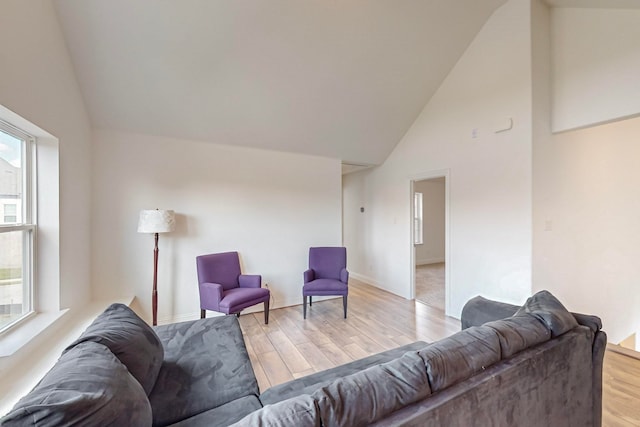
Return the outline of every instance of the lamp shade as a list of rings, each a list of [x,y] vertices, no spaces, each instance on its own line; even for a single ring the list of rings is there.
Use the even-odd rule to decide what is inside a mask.
[[[137,231],[140,233],[164,233],[173,231],[175,228],[175,214],[173,210],[160,210],[157,209],[153,210],[142,210],[140,213],[138,227]]]

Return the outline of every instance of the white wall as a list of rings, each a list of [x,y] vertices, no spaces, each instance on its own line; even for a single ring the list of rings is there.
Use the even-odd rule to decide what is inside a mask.
[[[59,215],[60,255],[59,272],[60,292],[54,305],[64,307],[78,307],[91,298],[89,281],[90,275],[90,152],[91,134],[89,123],[68,52],[51,1],[39,1],[3,0],[0,16],[0,104],[49,133],[59,140],[60,199]],[[57,212],[55,212],[55,237],[40,240],[42,245],[58,245]],[[58,275],[58,265],[46,269]],[[48,158],[57,158],[58,152],[46,154]],[[51,165],[50,169],[57,173],[57,165]],[[51,261],[42,256],[41,262]]]
[[[512,302],[522,302],[531,292],[531,131],[531,49],[529,0],[511,0],[493,14],[413,125],[385,163],[380,167],[348,176],[344,185],[350,189],[361,187],[366,211],[365,224],[360,230],[347,230],[345,221],[345,241],[353,242],[359,232],[367,233],[366,243],[369,249],[356,260],[352,257],[350,265],[359,269],[355,273],[392,292],[406,297],[410,296],[411,246],[410,179],[435,170],[450,169],[450,258],[451,262],[449,315],[459,316],[463,303],[477,294]],[[511,131],[494,133],[495,122],[506,117],[512,117],[515,125]],[[477,138],[472,138],[472,129],[477,129]]]
[[[244,272],[263,275],[263,283],[269,283],[277,306],[301,303],[302,272],[307,268],[308,248],[312,246],[340,245],[342,240],[341,217],[341,166],[339,160],[262,150],[237,148],[209,143],[106,131],[95,131],[92,242],[94,294],[101,297],[133,294],[139,301],[144,314],[149,318],[152,281],[153,237],[135,232],[140,209],[174,209],[177,215],[176,232],[160,235],[159,274],[159,322],[191,318],[200,314],[195,257],[202,254],[236,250],[240,253]]]
[[[595,123],[626,115],[634,110],[629,107],[638,100],[626,97],[637,92],[638,56],[640,52],[637,42],[638,37],[625,39],[640,28],[629,24],[639,17],[637,10],[575,9],[551,9],[537,0],[533,4],[534,169],[533,226],[533,291],[548,289],[560,298],[571,310],[596,314],[601,317],[610,342],[618,342],[640,329],[640,290],[638,286],[640,250],[637,243],[640,232],[640,200],[635,195],[640,182],[637,160],[640,153],[637,141],[640,134],[640,118],[552,135],[551,128],[552,117],[566,128]]]
[[[415,246],[415,264],[419,265],[443,262],[445,261],[445,183],[444,178],[436,178],[436,179],[416,181],[414,185],[414,191],[423,193],[423,244]]]
[[[365,271],[365,269],[357,263],[363,260],[368,247],[368,243],[366,239],[368,235],[364,229],[368,222],[365,218],[368,214],[367,208],[365,208],[364,191],[363,187],[365,183],[361,178],[361,173],[350,173],[342,176],[342,185],[343,213],[342,220],[343,244],[347,249],[347,268],[350,273],[361,271]],[[360,211],[362,207],[365,211]]]
[[[0,116],[38,137],[38,263],[36,277],[40,291],[37,296],[38,310],[49,313],[38,316],[14,331],[1,337],[3,353],[17,351],[10,356],[0,358],[0,377],[7,380],[0,385],[0,415],[10,408],[17,399],[31,388],[54,361],[45,354],[56,336],[57,324],[51,327],[24,346],[25,341],[37,334],[53,318],[58,318],[60,308],[82,308],[90,298],[90,166],[91,130],[69,57],[51,1],[2,0],[0,18]],[[33,355],[40,355],[35,361]]]
[[[605,122],[624,117],[640,114],[640,43],[640,9],[621,9],[553,8],[551,16],[552,28],[553,104],[553,130],[557,132]]]
[[[540,170],[536,182],[537,190],[545,194],[536,204],[535,242],[535,263],[536,269],[534,289],[549,289],[573,310],[598,314],[602,319],[611,342],[618,342],[640,329],[640,288],[637,281],[640,276],[640,198],[638,191],[640,184],[640,170],[637,163],[640,158],[640,117],[624,121],[556,135],[547,143],[541,142],[538,150],[545,160],[535,168]]]

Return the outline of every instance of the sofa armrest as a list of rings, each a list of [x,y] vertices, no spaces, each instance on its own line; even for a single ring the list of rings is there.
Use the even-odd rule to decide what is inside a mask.
[[[594,337],[592,360],[593,397],[594,427],[602,427],[602,392],[603,378],[602,374],[603,370],[603,361],[607,343],[607,334],[603,331],[598,331]]]
[[[461,320],[461,326],[463,330],[473,326],[480,326],[487,322],[503,319],[512,316],[520,307],[514,305],[491,300],[484,298],[480,296],[476,296],[468,301],[462,309]]]
[[[473,326],[480,326],[484,323],[505,318],[510,317],[520,308],[519,306],[487,299],[480,296],[476,296],[467,302],[463,308],[461,316],[461,325],[463,330]],[[602,323],[600,317],[578,313],[571,313],[579,324],[590,328],[595,335],[602,327]]]
[[[577,322],[581,325],[589,327],[593,332],[594,334],[601,330],[602,326],[602,322],[600,318],[596,316],[583,314],[579,313],[572,313]]]
[[[340,273],[340,281],[346,284],[348,283],[349,273],[346,268],[343,268]]]
[[[199,285],[200,301],[201,309],[205,309],[215,311],[219,311],[219,304],[223,296],[223,288],[221,284],[213,283],[206,282]]]
[[[260,288],[261,286],[261,275],[247,275],[241,274],[239,277],[239,286],[242,288]]]
[[[304,281],[305,284],[315,280],[315,273],[313,269],[309,269],[305,271],[304,271],[303,275]]]

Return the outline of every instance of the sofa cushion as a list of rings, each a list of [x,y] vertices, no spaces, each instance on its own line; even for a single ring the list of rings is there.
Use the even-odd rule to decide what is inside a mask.
[[[399,358],[388,362],[339,379],[313,393],[311,397],[316,398],[323,426],[365,426],[383,417],[400,408],[423,398],[431,394],[424,364],[416,352],[409,352]]]
[[[236,316],[220,316],[198,320],[159,326],[155,329],[164,347],[165,357],[154,388],[149,397],[151,403],[155,425],[168,425],[220,406],[242,397],[259,394],[258,386],[245,345],[241,329]]]
[[[301,395],[272,405],[268,405],[259,410],[248,415],[230,427],[321,427],[320,419],[316,402],[310,395]]]
[[[513,316],[518,316],[527,313],[532,315],[545,324],[551,332],[552,337],[556,337],[578,326],[578,324],[574,316],[548,291],[540,291],[528,299],[525,303]]]
[[[103,313],[99,315],[81,336],[64,351],[67,351],[82,342],[94,342],[102,344],[109,348],[128,369],[141,385],[148,396],[155,383],[163,358],[163,349],[158,337],[150,326],[139,317],[127,306],[123,304],[112,304]]]
[[[529,347],[549,340],[551,337],[550,330],[531,314],[523,314],[522,315],[508,318],[486,323],[484,326],[494,329],[498,334],[500,345],[502,359],[507,358]]]
[[[169,427],[204,427],[227,426],[240,420],[247,415],[262,408],[260,401],[255,395],[251,395],[237,399],[228,403],[173,424]]]
[[[311,394],[316,390],[331,383],[335,380],[361,371],[367,368],[399,358],[408,351],[416,351],[425,347],[427,343],[420,341],[379,353],[345,364],[336,367],[299,378],[270,388],[260,395],[260,399],[263,405],[272,404],[293,397],[303,394]]]
[[[433,392],[441,390],[469,378],[477,372],[499,361],[501,357],[500,341],[495,329],[484,326],[479,326],[466,329],[446,338],[431,344],[418,352],[425,364],[430,385]]]
[[[143,388],[107,347],[93,342],[85,342],[78,344],[64,353],[53,367],[36,386],[33,390],[19,401],[9,414],[0,421],[1,426],[67,426],[72,425],[95,426],[115,425],[150,426],[152,422],[151,407]]]

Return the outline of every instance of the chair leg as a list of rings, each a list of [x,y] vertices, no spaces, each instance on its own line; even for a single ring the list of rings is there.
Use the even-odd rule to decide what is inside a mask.
[[[268,300],[264,302],[264,312],[265,324],[268,324],[269,320],[269,302]]]
[[[306,304],[307,306],[307,297],[305,296],[303,296],[303,319],[306,319],[306,315],[307,309]]]
[[[344,317],[346,320],[347,316],[347,295],[344,295],[343,298]]]
[[[202,309],[201,308],[200,314],[200,318],[203,319],[206,317],[206,310]]]
[[[312,296],[309,296],[309,305],[311,308],[312,304]]]

